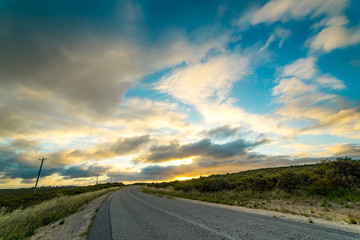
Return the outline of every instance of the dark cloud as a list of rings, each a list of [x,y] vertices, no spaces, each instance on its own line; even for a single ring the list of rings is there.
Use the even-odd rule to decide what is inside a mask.
[[[2,148],[0,151],[0,175],[2,179],[9,179],[7,178],[13,179],[18,178],[27,179],[31,179],[36,178],[39,170],[40,163],[39,159],[34,157],[31,153],[27,154],[23,152],[16,152],[16,151]],[[59,168],[46,167],[47,164],[45,163],[41,172],[41,176],[49,176],[59,171],[61,169]]]
[[[79,164],[80,162],[92,159],[104,159],[136,153],[139,149],[148,143],[152,141],[149,135],[144,135],[128,138],[119,138],[115,141],[97,145],[82,149],[68,149],[60,150],[52,152],[46,154],[47,160],[47,165],[51,167],[62,167],[68,165]],[[28,157],[23,157],[18,160],[24,164],[29,164],[35,160]],[[26,152],[21,152],[22,155],[26,154]]]
[[[37,138],[39,135],[52,130],[64,129],[68,131],[80,131],[78,129],[91,128],[83,125],[83,120],[67,117],[61,118],[64,110],[64,107],[61,99],[53,99],[52,97],[42,96],[43,95],[42,91],[29,92],[23,89],[19,92],[12,88],[5,88],[1,89],[1,76],[0,78],[0,101],[6,103],[2,106],[0,106],[0,117],[0,137],[15,138],[24,138],[33,137]]]
[[[102,175],[103,175],[112,167],[107,166],[103,166],[96,164],[88,165],[90,164],[83,164],[81,165],[73,166],[59,170],[58,174],[64,177],[64,179],[82,178],[93,177],[97,176],[97,174]]]
[[[34,155],[30,152],[23,151],[19,152],[8,147],[3,146],[0,150],[0,179],[14,179],[18,178],[23,179],[23,183],[31,183],[37,176],[39,169],[40,163],[38,156]],[[74,163],[73,158],[69,158],[74,151],[62,150],[64,151],[55,152],[48,155],[43,165],[41,173],[41,177],[50,176],[57,173],[66,179],[75,178],[83,178],[95,176],[97,175],[95,174],[104,175],[111,167],[106,167],[95,164],[91,165],[85,164],[67,167],[68,164]]]
[[[17,150],[8,145],[4,145],[6,146],[0,146],[0,170],[4,170],[5,169],[14,167],[18,165],[19,165],[24,168],[32,168],[38,165],[36,160],[38,159],[35,153],[33,152],[21,151],[17,151]]]
[[[27,168],[20,165],[15,166],[17,167],[8,168],[2,178],[9,178],[16,179],[14,178],[29,179],[33,179],[37,177],[39,169],[39,167],[35,168]],[[60,169],[58,168],[48,168],[44,167],[41,172],[41,177],[51,176],[53,174],[59,172]],[[40,167],[40,162],[39,165]]]
[[[66,149],[64,150],[60,150],[52,152],[46,154],[47,159],[47,165],[54,167],[61,167],[72,164],[77,164],[82,160],[85,155],[83,154],[79,154],[79,150],[70,149]]]
[[[20,139],[16,139],[12,142],[11,142],[10,146],[16,149],[28,149],[39,150],[40,148],[38,141],[34,140]]]
[[[140,55],[139,51],[131,47],[142,32],[135,29],[136,21],[126,19],[135,16],[128,16],[133,13],[129,9],[132,3],[125,1],[110,1],[106,3],[97,3],[65,1],[54,3],[46,1],[40,1],[30,4],[24,0],[16,3],[12,1],[2,1],[0,20],[0,43],[2,51],[0,58],[0,87],[15,92],[20,88],[35,91],[39,94],[46,94],[49,101],[33,103],[30,109],[20,106],[20,109],[11,109],[18,115],[29,110],[44,113],[41,108],[48,107],[48,112],[58,104],[60,98],[66,106],[62,106],[57,110],[67,114],[71,112],[75,114],[79,109],[83,112],[99,117],[110,114],[119,104],[130,85],[139,78],[141,74],[148,70],[135,63]],[[2,97],[1,101],[12,101],[15,99],[6,99]]]
[[[28,184],[35,183],[35,179],[23,179],[22,178],[21,183]]]
[[[329,150],[331,150],[336,157],[340,157],[344,156],[357,158],[360,157],[360,144],[343,144],[332,147],[330,147]]]
[[[175,166],[169,166],[151,165],[143,168],[138,172],[123,172],[113,171],[113,166],[106,166],[98,164],[82,164],[69,166],[66,164],[56,167],[52,167],[51,159],[46,160],[43,167],[41,175],[43,177],[57,173],[65,179],[86,178],[95,177],[98,173],[100,177],[105,175],[119,181],[160,181],[172,179],[181,176],[195,176],[208,175],[216,173],[220,174],[224,173],[241,171],[251,169],[287,166],[320,162],[324,158],[293,158],[289,156],[273,156],[261,154],[249,151],[252,148],[268,141],[267,139],[252,143],[241,140],[236,141],[225,144],[215,144],[206,138],[198,142],[181,146],[176,144],[164,146],[159,146],[155,149],[164,153],[163,157],[172,150],[177,151],[176,154],[180,154],[179,151],[183,150],[182,156],[189,155],[184,153],[197,154],[192,163]],[[40,163],[37,158],[30,156],[23,152],[18,153],[9,148],[3,146],[0,150],[0,179],[12,179],[19,178],[23,180],[23,183],[33,183],[37,175]],[[340,156],[342,150],[349,154],[349,148],[353,149],[353,154],[358,154],[359,150],[357,144],[347,144],[337,146],[338,153],[334,156]],[[80,150],[68,151],[68,155],[84,156]],[[212,156],[205,156],[208,154],[213,154],[212,150],[217,150],[221,152],[216,157]],[[138,141],[134,139],[126,141],[128,142],[141,142],[140,139],[147,140],[146,136],[141,136]],[[239,149],[237,152],[233,148]],[[335,157],[329,159],[335,159]]]
[[[173,166],[160,167],[162,166],[152,165],[154,166],[149,166],[144,168],[141,170],[141,174],[148,177],[148,178],[152,178],[157,179],[161,176],[164,176],[164,174],[175,170],[177,168]]]
[[[113,171],[108,173],[108,176],[117,179],[121,181],[144,181],[155,180],[153,181],[171,178],[176,176],[177,172],[178,173],[183,171],[179,169],[185,167],[183,166],[168,166],[164,167],[164,166],[163,166],[154,165],[143,168],[142,168],[140,172],[115,172]],[[191,166],[186,167],[187,168]]]
[[[101,173],[105,172],[95,165],[88,167],[85,165],[78,166],[63,170],[67,166],[77,164],[85,160],[92,159],[104,159],[116,156],[131,154],[137,151],[143,146],[151,141],[150,135],[145,135],[129,138],[118,138],[115,142],[111,142],[104,144],[100,144],[96,146],[85,149],[67,149],[51,152],[46,155],[47,159],[44,164],[42,174],[42,176],[48,176],[57,172],[65,175],[63,176],[85,176],[89,172],[99,171]],[[39,168],[40,163],[39,158],[41,157],[40,154],[31,150],[39,148],[37,141],[22,139],[17,139],[7,145],[0,145],[0,177],[2,174],[2,178],[17,178],[30,179],[35,177]]]
[[[95,147],[95,151],[86,154],[86,158],[101,158],[114,156],[125,155],[137,152],[143,146],[151,141],[151,139],[149,135],[145,135],[141,136],[137,136],[129,138],[120,138],[118,139],[114,142],[103,144],[98,145]]]
[[[92,159],[96,159],[98,160],[110,158],[117,156],[122,156],[135,153],[141,149],[145,145],[151,142],[152,140],[149,135],[144,135],[142,136],[137,136],[129,138],[118,138],[117,141],[104,143],[82,149],[69,149],[61,150],[49,153],[47,156],[49,160],[49,164],[52,166],[62,166],[81,163],[79,162]]]
[[[133,153],[135,151],[139,150],[139,148],[145,144],[149,143],[150,141],[151,140],[149,135],[146,135],[142,136],[138,136],[130,138],[119,138],[116,142],[112,144],[110,148],[113,152],[117,154],[124,155],[129,153]]]
[[[27,132],[28,127],[24,126],[25,125],[19,116],[19,115],[14,112],[14,109],[8,106],[0,106],[0,136],[8,137],[14,134],[14,132],[16,133],[23,132],[21,133]]]
[[[270,141],[267,139],[260,140],[256,142],[248,142],[243,139],[239,139],[235,141],[221,144],[212,143],[210,139],[204,139],[200,141],[180,146],[179,144],[173,144],[162,146],[155,146],[150,148],[148,154],[139,156],[132,161],[137,162],[147,162],[151,163],[162,162],[168,161],[176,159],[181,159],[190,157],[194,157],[209,158],[216,161],[225,159],[246,154],[251,149],[259,145],[264,144]]]
[[[127,119],[141,123],[140,119],[151,122],[149,115],[156,114],[157,116],[166,115],[180,126],[178,114],[170,114],[168,109],[160,111],[156,107],[148,114],[144,110],[124,115],[118,106],[123,102],[123,98],[129,88],[145,75],[203,56],[208,50],[221,45],[218,41],[204,36],[201,40],[193,34],[189,36],[184,32],[176,34],[161,33],[170,37],[158,36],[150,40],[148,34],[157,24],[147,28],[148,20],[144,18],[142,6],[134,1],[104,1],[96,3],[92,1],[69,1],[51,2],[42,0],[34,2],[5,0],[0,2],[0,103],[0,137],[32,137],[53,131],[78,132],[81,128],[87,135],[90,130],[104,128],[109,118],[124,122],[128,125]],[[163,19],[158,17],[163,11],[153,16],[163,24]],[[130,108],[135,109],[133,104]]]
[[[234,128],[229,125],[225,125],[220,127],[206,131],[201,132],[200,134],[213,139],[226,139],[232,137],[238,136],[238,135],[242,129],[241,127],[234,127]]]
[[[164,67],[168,67],[185,61],[194,55],[186,53],[192,48],[179,51],[178,47],[174,48],[173,44],[184,36],[179,36],[164,43],[162,38],[150,43],[145,41],[142,11],[141,7],[135,1],[110,1],[97,3],[66,1],[51,3],[47,1],[39,1],[32,3],[21,1],[15,3],[11,1],[2,1],[0,20],[0,43],[2,51],[0,57],[0,88],[7,89],[14,93],[20,88],[37,92],[26,100],[30,101],[37,95],[46,94],[48,101],[42,101],[32,105],[30,109],[20,107],[19,112],[29,110],[44,113],[43,108],[50,113],[54,108],[66,115],[76,115],[80,112],[99,118],[112,115],[121,102],[128,88],[144,75]],[[6,102],[13,102],[14,98],[0,100]],[[187,48],[185,39],[184,48]]]

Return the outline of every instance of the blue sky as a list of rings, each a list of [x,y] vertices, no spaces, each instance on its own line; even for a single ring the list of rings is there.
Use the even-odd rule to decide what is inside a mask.
[[[99,173],[101,181],[107,181],[111,178],[126,182],[175,180],[218,173],[234,172],[249,169],[312,163],[344,156],[360,158],[360,32],[359,1],[330,0],[210,1],[35,1],[5,1],[0,2],[0,147],[0,188],[26,187],[33,186],[42,155],[47,157],[40,185],[90,184]]]

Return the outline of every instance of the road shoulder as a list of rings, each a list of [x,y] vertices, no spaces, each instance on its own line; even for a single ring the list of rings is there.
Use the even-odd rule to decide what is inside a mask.
[[[207,202],[203,201],[184,198],[176,197],[170,197],[165,195],[159,196],[159,194],[155,194],[156,196],[169,198],[170,199],[175,199],[205,205],[229,209],[236,211],[257,214],[270,217],[285,219],[305,223],[312,224],[324,227],[360,234],[360,225],[354,225],[343,222],[335,221],[329,221],[322,219],[315,218],[311,218],[312,222],[313,223],[309,223],[309,218],[304,216],[299,215],[295,215],[278,212],[269,210],[257,209],[249,208],[238,206],[225,205],[225,204]],[[151,194],[150,192],[145,194]]]
[[[67,240],[84,240],[97,210],[106,199],[111,193],[108,193],[92,201],[85,206],[84,209],[69,216],[64,219],[40,228],[37,231],[35,235],[34,235],[29,239],[34,240],[60,240],[58,239]]]

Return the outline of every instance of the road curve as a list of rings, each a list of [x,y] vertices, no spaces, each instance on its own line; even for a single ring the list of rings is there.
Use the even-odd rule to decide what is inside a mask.
[[[167,239],[184,239],[188,240],[193,239],[242,239],[246,240],[257,239],[262,239],[266,240],[273,239],[305,239],[348,240],[360,239],[360,235],[353,233],[318,226],[311,224],[303,223],[238,211],[186,201],[179,199],[170,199],[146,194],[139,191],[137,187],[131,187],[117,191],[110,195],[107,200],[103,203],[98,212],[86,240],[111,240],[126,239],[130,240],[135,239],[154,239],[158,240]]]

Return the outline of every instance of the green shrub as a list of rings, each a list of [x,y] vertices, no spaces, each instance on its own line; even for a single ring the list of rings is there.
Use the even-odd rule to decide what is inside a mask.
[[[357,224],[357,221],[353,218],[352,217],[349,221],[350,224]]]

